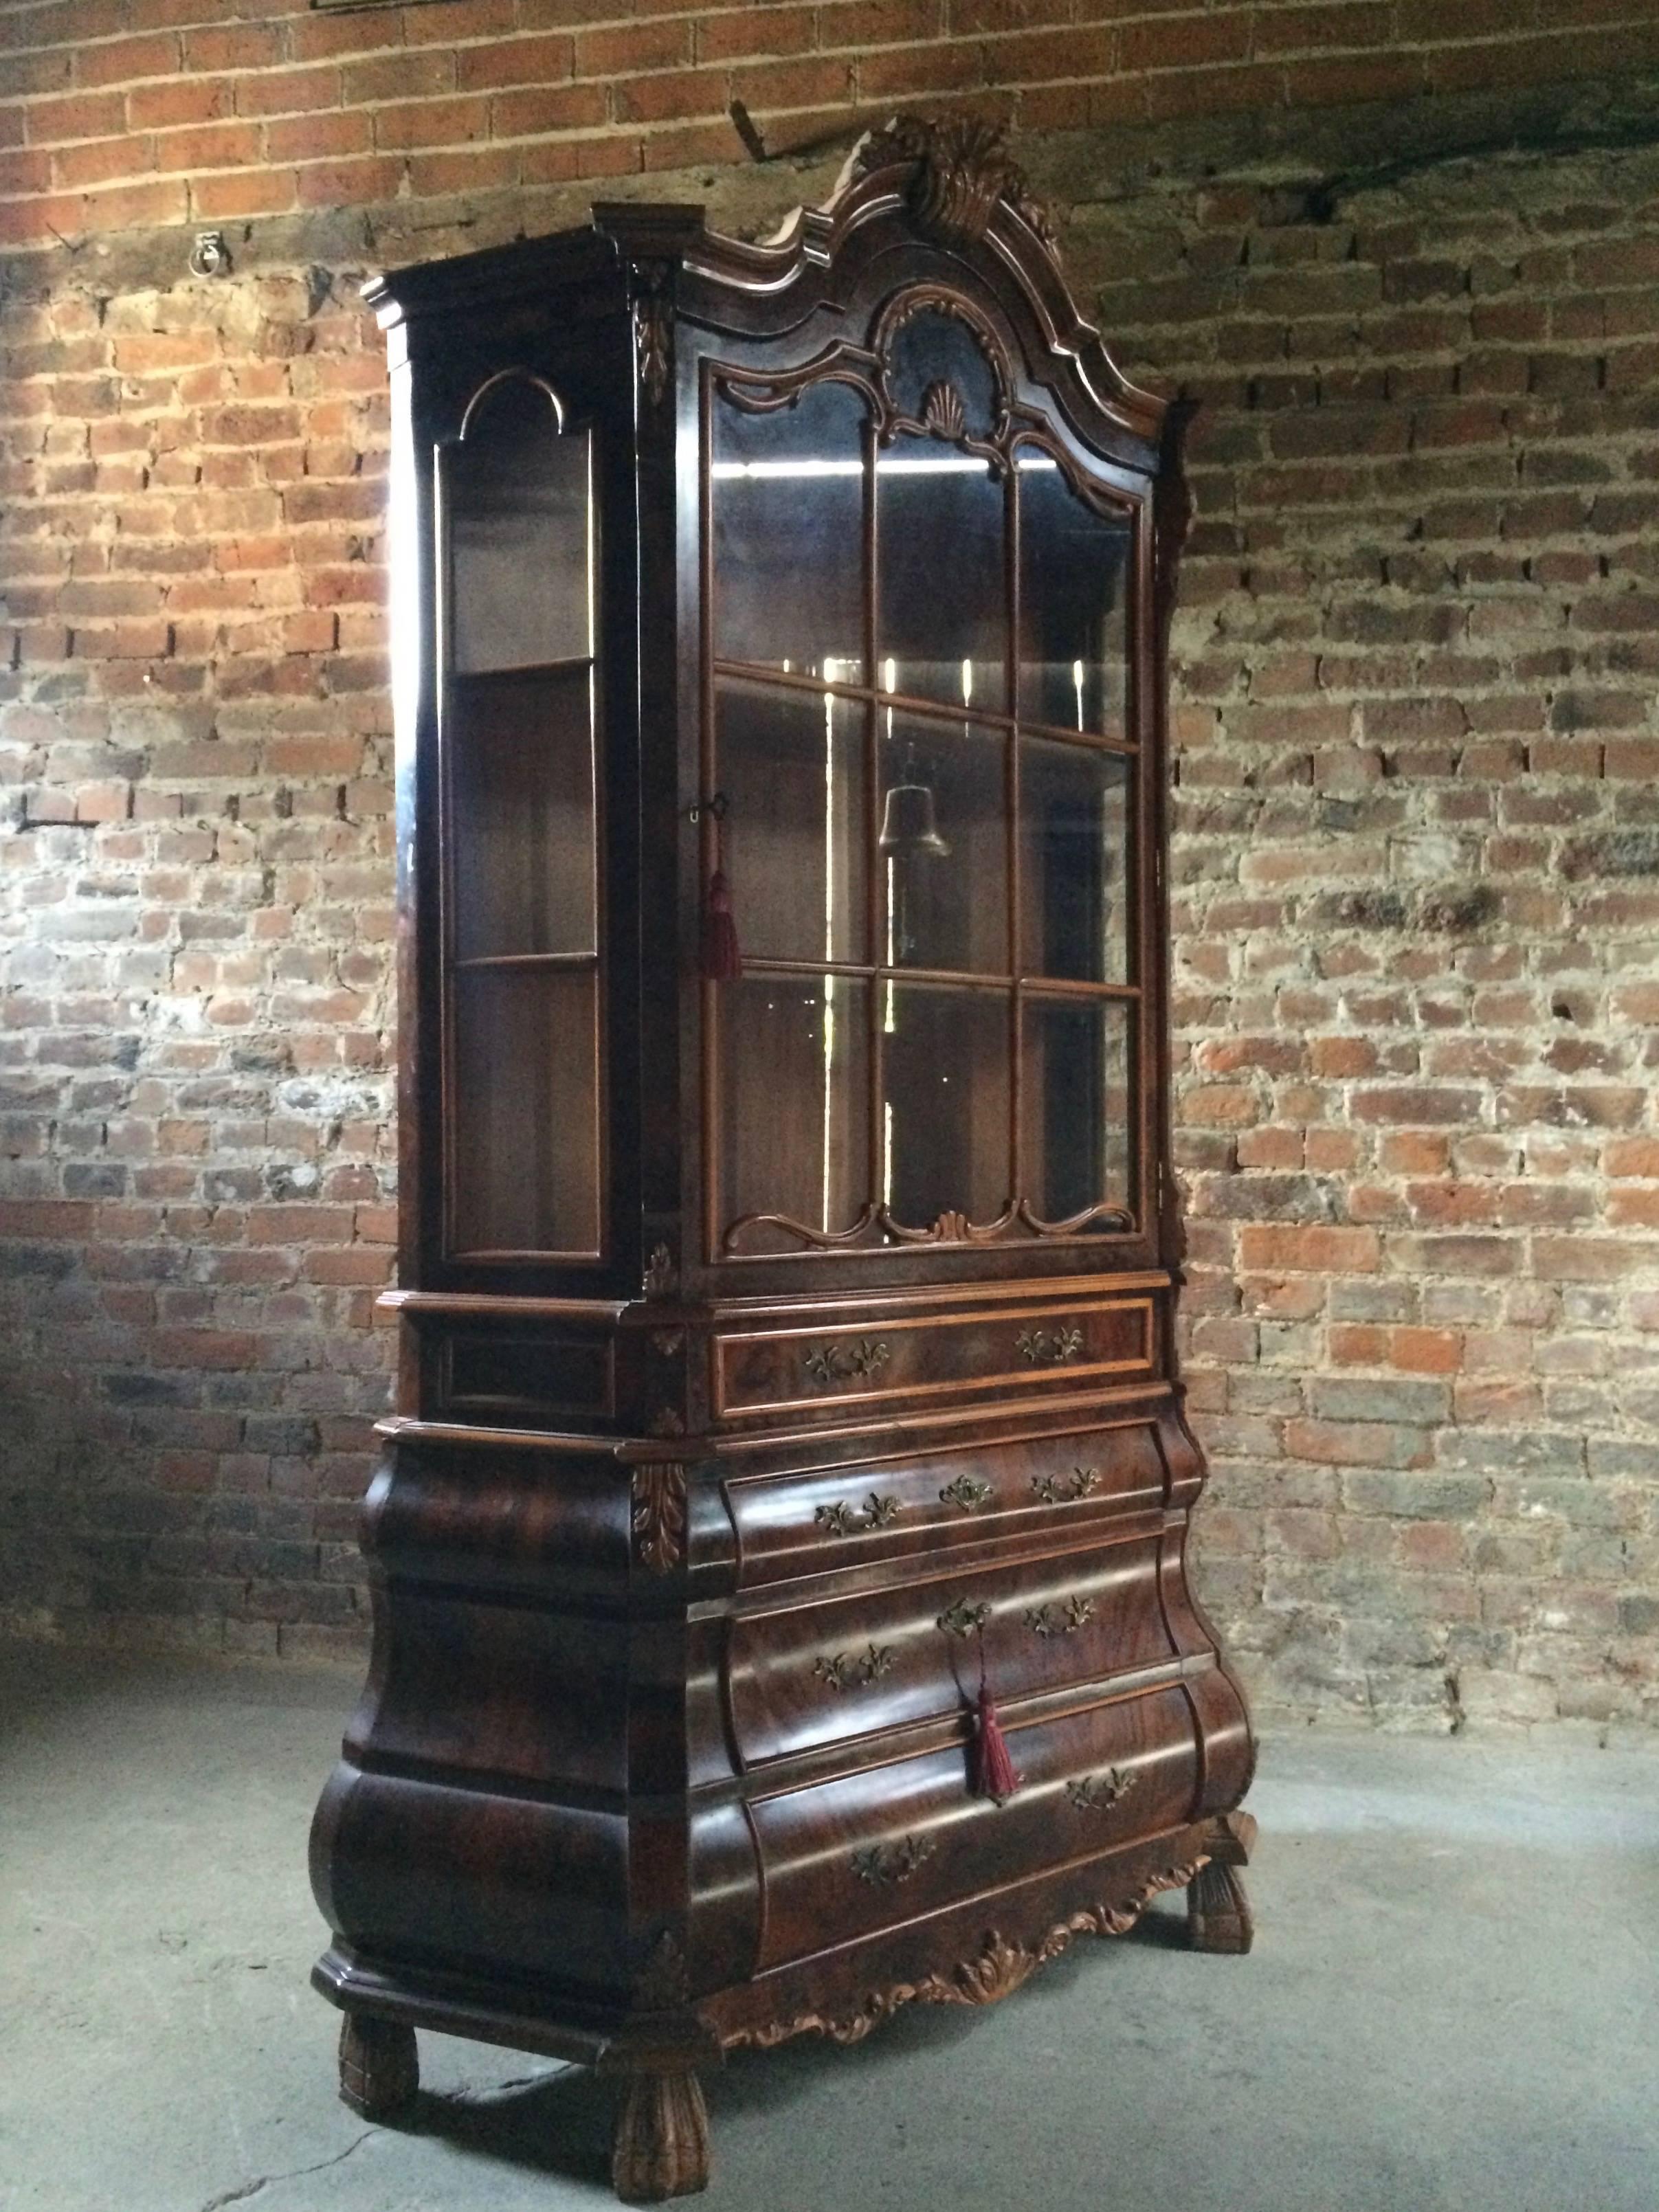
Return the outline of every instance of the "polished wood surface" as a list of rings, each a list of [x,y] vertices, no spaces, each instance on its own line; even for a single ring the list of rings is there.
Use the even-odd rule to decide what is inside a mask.
[[[1186,1886],[1195,1946],[1244,1949],[1251,1737],[1243,1698],[1187,1583],[1187,1524],[1204,1479],[1172,1358],[1182,1247],[1168,1129],[1164,646],[1184,513],[1178,407],[1132,387],[1079,316],[1019,175],[977,125],[900,123],[875,138],[843,194],[768,247],[711,236],[696,208],[603,207],[590,228],[404,272],[372,288],[393,365],[402,1161],[399,1403],[362,1516],[377,1613],[370,1679],[313,1826],[313,1882],[335,1936],[313,1978],[345,2014],[341,2093],[376,2116],[413,2094],[419,2027],[567,2057],[623,2075],[611,2179],[638,2202],[702,2187],[709,2146],[697,2071],[726,2049],[812,2032],[853,2042],[905,2004],[992,2002],[1083,1935],[1120,1933],[1160,1890]],[[699,975],[702,914],[715,869],[727,876],[746,960],[740,978]],[[1018,1787],[980,1795],[975,1717],[982,1686],[995,1705]]]

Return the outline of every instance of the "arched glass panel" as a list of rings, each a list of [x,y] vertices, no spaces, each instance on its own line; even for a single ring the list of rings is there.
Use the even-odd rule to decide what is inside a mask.
[[[599,1243],[595,560],[591,438],[586,428],[565,428],[558,400],[538,379],[518,374],[495,381],[474,398],[460,438],[439,450],[443,665],[440,728],[445,817],[447,1155],[449,1249],[459,1256],[506,1258],[596,1255]]]

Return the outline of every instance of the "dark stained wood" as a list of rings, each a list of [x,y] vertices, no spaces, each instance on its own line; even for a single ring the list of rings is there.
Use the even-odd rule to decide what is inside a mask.
[[[1185,1887],[1196,1947],[1245,1949],[1252,1740],[1243,1698],[1187,1581],[1187,1528],[1205,1477],[1172,1359],[1182,1246],[1169,1135],[1165,647],[1185,507],[1180,406],[1131,386],[1076,311],[1023,180],[980,125],[902,122],[877,137],[843,193],[765,247],[712,236],[691,207],[603,207],[589,228],[404,272],[371,287],[392,358],[401,1122],[400,1396],[362,1518],[377,1614],[369,1681],[313,1825],[313,1885],[335,1936],[313,1980],[343,2012],[342,2094],[377,2117],[413,2093],[418,2027],[576,2059],[623,2075],[612,2181],[629,2202],[690,2193],[708,2174],[699,2065],[807,2031],[854,2042],[903,2004],[993,2002],[1083,1935],[1120,1933],[1159,1891]],[[728,864],[740,939],[747,887],[756,935],[741,981],[702,980],[696,957],[709,876]],[[471,653],[496,673],[455,668],[444,471],[472,483]],[[497,409],[520,405],[539,476],[452,459]],[[975,1793],[975,1705],[991,1689],[1018,1786],[996,1802]],[[592,541],[569,538],[578,472],[562,437],[591,455]],[[545,576],[592,571],[588,616],[538,597]],[[515,602],[537,652],[572,656],[555,678],[518,665]],[[477,599],[498,568],[513,598]]]
[[[341,2100],[362,2116],[375,2122],[388,2117],[411,2100],[419,2087],[418,2057],[415,2031],[406,2024],[365,2013],[348,2011],[342,2020],[338,2053],[338,2075]]]

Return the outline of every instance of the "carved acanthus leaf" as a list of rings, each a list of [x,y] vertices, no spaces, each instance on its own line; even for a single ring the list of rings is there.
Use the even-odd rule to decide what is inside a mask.
[[[914,161],[917,170],[908,192],[908,205],[918,228],[939,244],[957,247],[972,245],[983,237],[998,199],[1005,199],[1052,249],[1054,230],[1046,210],[1032,195],[1023,172],[1007,153],[1001,128],[975,116],[951,112],[934,119],[902,113],[866,139],[857,158],[857,173],[865,174],[894,161]]]
[[[661,1575],[672,1572],[683,1562],[686,1522],[687,1470],[684,1464],[670,1462],[654,1462],[635,1468],[632,1481],[632,1528],[637,1557],[651,1572]]]
[[[672,373],[672,313],[670,297],[671,264],[652,260],[638,264],[635,304],[635,328],[640,387],[648,405],[653,408],[660,404],[666,393]]]
[[[643,1961],[634,1983],[633,2001],[638,2009],[647,2012],[668,2011],[685,2003],[689,1997],[689,1977],[685,1956],[671,1930],[664,1929]]]

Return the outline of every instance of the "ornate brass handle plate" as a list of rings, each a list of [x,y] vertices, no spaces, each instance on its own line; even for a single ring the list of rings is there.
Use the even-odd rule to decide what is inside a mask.
[[[940,1490],[939,1495],[941,1502],[957,1505],[965,1511],[975,1511],[994,1495],[994,1486],[982,1480],[963,1473]]]
[[[854,1851],[849,1861],[853,1872],[860,1880],[873,1885],[892,1885],[908,1880],[926,1860],[933,1856],[937,1847],[933,1840],[926,1837],[907,1836],[899,1844],[885,1846],[869,1846]]]
[[[866,1686],[891,1670],[896,1656],[894,1647],[877,1644],[872,1640],[861,1656],[841,1653],[818,1656],[813,1663],[813,1674],[827,1683],[830,1688],[839,1692],[855,1686]]]
[[[1099,1486],[1100,1472],[1097,1467],[1077,1467],[1070,1477],[1063,1479],[1056,1475],[1033,1476],[1030,1487],[1038,1498],[1049,1504],[1065,1499],[1079,1500],[1092,1493]]]
[[[1025,1625],[1037,1636],[1048,1638],[1073,1634],[1085,1627],[1093,1618],[1096,1607],[1093,1601],[1074,1595],[1061,1603],[1053,1601],[1025,1611]]]
[[[937,1618],[936,1626],[948,1634],[964,1639],[983,1628],[991,1617],[992,1607],[988,1602],[970,1602],[959,1599]]]
[[[898,1498],[872,1491],[860,1510],[842,1502],[819,1505],[815,1511],[815,1522],[832,1535],[850,1535],[860,1532],[860,1528],[879,1529],[890,1524],[902,1510]]]
[[[890,1347],[884,1340],[865,1339],[851,1344],[833,1343],[814,1348],[805,1354],[804,1363],[808,1375],[820,1383],[829,1384],[869,1377],[879,1372],[890,1358]]]
[[[1066,1784],[1066,1795],[1073,1807],[1081,1811],[1108,1810],[1122,1801],[1137,1785],[1139,1774],[1114,1766],[1099,1775],[1073,1778]]]
[[[1071,1325],[1049,1330],[1033,1327],[1022,1331],[1016,1339],[1018,1349],[1029,1364],[1063,1364],[1078,1358],[1084,1346],[1084,1334],[1080,1327]]]

